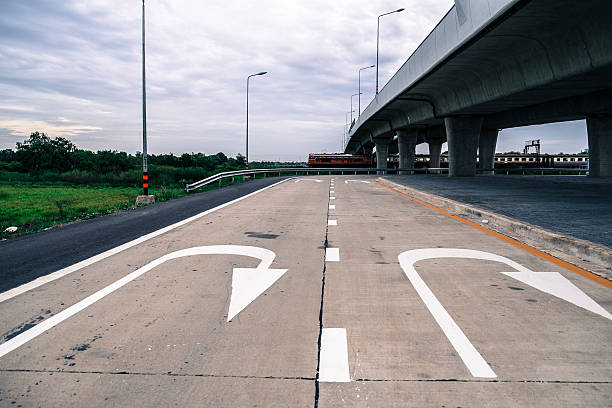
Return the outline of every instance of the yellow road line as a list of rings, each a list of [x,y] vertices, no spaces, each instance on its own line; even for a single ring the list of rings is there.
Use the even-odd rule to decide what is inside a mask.
[[[406,194],[384,184],[372,179],[373,182],[393,192],[448,216],[469,226],[473,227],[513,245],[550,262],[595,282],[609,289],[612,289],[612,281],[608,280],[588,271],[571,264],[520,242],[514,239],[501,234],[453,214],[433,205]]]

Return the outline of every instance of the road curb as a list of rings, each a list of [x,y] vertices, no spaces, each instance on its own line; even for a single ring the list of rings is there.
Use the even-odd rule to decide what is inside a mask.
[[[561,234],[486,210],[459,202],[397,183],[385,178],[377,177],[378,181],[388,186],[401,191],[420,200],[427,202],[460,217],[479,224],[483,227],[507,236],[567,262],[585,269],[607,280],[612,280],[612,250],[604,246],[573,237]],[[481,220],[488,220],[486,224]]]

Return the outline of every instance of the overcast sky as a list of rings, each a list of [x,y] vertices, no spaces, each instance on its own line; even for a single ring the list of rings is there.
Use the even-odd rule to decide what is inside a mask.
[[[147,0],[147,85],[149,153],[203,152],[209,154],[222,151],[231,156],[244,152],[246,75],[267,70],[268,75],[252,78],[250,89],[250,160],[304,161],[310,152],[334,152],[340,149],[346,113],[350,111],[350,95],[357,92],[358,68],[375,63],[377,14],[403,7],[406,11],[381,18],[380,84],[386,83],[453,4],[453,0],[352,0],[261,0],[257,1]],[[109,149],[133,152],[142,150],[141,109],[141,1],[109,0],[0,0],[0,148],[10,148],[36,130],[68,138],[81,148],[96,150]],[[497,151],[521,150],[525,139],[543,138],[543,152],[577,152],[587,146],[585,122],[581,121],[501,131]],[[362,71],[362,111],[374,95],[375,69]],[[427,152],[424,144],[417,150]],[[355,97],[353,109],[358,109]]]

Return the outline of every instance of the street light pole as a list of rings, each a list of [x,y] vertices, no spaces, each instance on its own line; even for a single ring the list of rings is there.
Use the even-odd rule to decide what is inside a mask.
[[[245,156],[246,164],[245,162],[247,171],[248,169],[248,165],[249,161],[248,156],[248,146],[249,148],[248,137],[249,133],[248,132],[248,127],[249,123],[248,118],[249,94],[249,81],[251,77],[262,75],[266,74],[268,72],[260,72],[258,73],[247,76],[247,81],[246,102],[246,158]]]
[[[363,93],[360,92],[352,95],[351,96],[351,123],[352,125],[353,118],[352,113],[354,112],[353,107],[353,97],[359,95]]]
[[[400,8],[400,9],[386,13],[382,14],[378,16],[377,31],[377,38],[376,59],[376,96],[378,93],[379,87],[378,87],[379,57],[379,37],[380,17],[381,17],[386,15],[400,12],[404,10],[404,8]]]
[[[358,101],[359,108],[358,111],[358,116],[360,116],[360,97],[361,93],[360,86],[360,75],[361,71],[367,69],[375,67],[375,65],[369,65],[371,66],[360,68],[359,71],[359,77],[358,84],[359,82],[358,89],[359,94]]]
[[[148,197],[148,174],[147,151],[146,115],[146,96],[145,73],[145,1],[142,0],[142,113],[142,120],[143,150],[142,154],[143,164],[143,195]]]

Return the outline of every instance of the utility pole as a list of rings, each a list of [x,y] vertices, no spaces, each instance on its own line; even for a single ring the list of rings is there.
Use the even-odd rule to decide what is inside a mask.
[[[146,94],[145,59],[145,1],[143,0],[142,3],[142,112],[143,128],[142,132],[143,138],[143,150],[142,154],[143,160],[143,194],[148,196],[148,174],[147,151],[147,143],[146,120]]]
[[[136,204],[142,203],[146,204],[154,202],[154,196],[149,195],[148,186],[148,174],[147,151],[146,113],[146,88],[145,65],[145,0],[142,0],[142,113],[142,122],[143,150],[142,154],[143,164],[143,195],[137,197]]]

